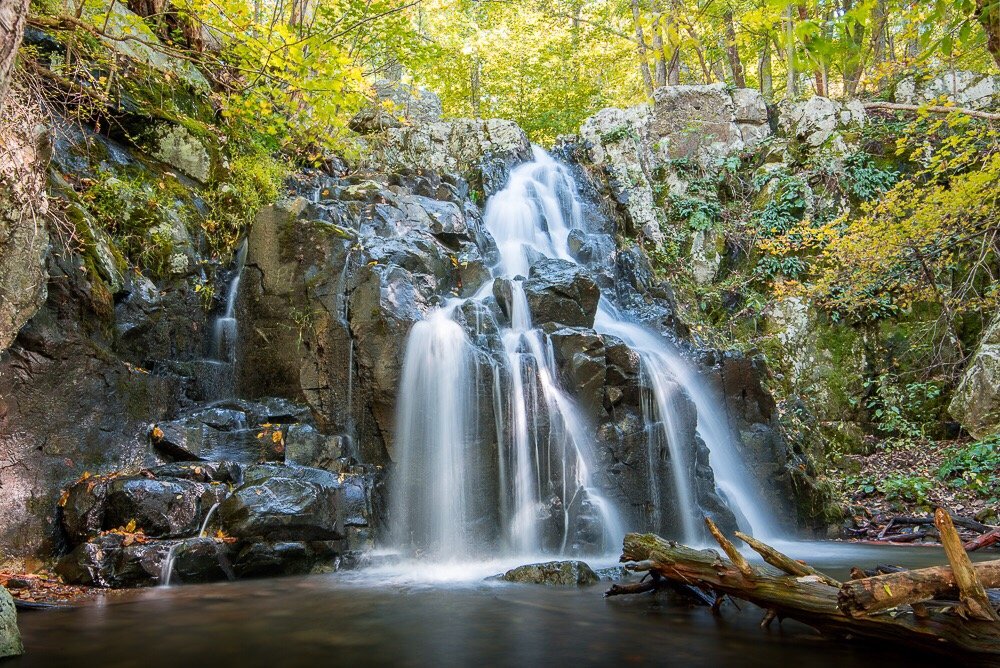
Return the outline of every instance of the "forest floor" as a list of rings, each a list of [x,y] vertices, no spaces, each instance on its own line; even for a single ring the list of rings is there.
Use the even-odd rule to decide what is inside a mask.
[[[953,516],[965,518],[993,526],[1000,525],[1000,500],[993,494],[978,491],[960,477],[942,478],[941,466],[967,445],[967,441],[946,441],[941,442],[909,443],[890,442],[878,444],[869,455],[845,455],[839,468],[828,473],[837,491],[840,503],[849,511],[844,537],[862,540],[879,540],[895,535],[902,536],[900,542],[920,543],[937,542],[937,534],[933,527],[905,526],[897,520],[887,532],[886,527],[895,517],[932,517],[935,507],[946,508]],[[964,530],[964,539],[975,537],[973,533]],[[926,534],[920,537],[906,534]]]

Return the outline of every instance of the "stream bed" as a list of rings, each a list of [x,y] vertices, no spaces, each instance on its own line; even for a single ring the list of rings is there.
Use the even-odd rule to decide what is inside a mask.
[[[942,665],[940,657],[877,644],[828,640],[796,622],[775,623],[769,631],[759,628],[762,611],[744,602],[725,604],[718,618],[707,607],[692,607],[666,594],[602,598],[608,583],[586,588],[555,588],[481,580],[484,573],[494,573],[514,564],[481,562],[473,565],[414,566],[406,564],[336,574],[145,589],[74,609],[21,613],[20,622],[27,654],[6,664],[12,668],[43,666],[106,667],[242,666],[375,665],[412,666],[523,666],[591,664],[701,666],[803,666]],[[945,563],[944,555],[936,548],[866,546],[837,543],[790,543],[779,547],[842,579],[850,566],[889,563],[915,567]],[[597,568],[611,562],[590,561]]]

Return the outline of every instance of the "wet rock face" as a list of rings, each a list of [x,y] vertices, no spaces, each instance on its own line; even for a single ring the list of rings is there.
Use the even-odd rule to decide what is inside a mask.
[[[5,588],[0,585],[0,659],[23,654],[24,649],[17,624],[17,615],[13,598]]]
[[[199,523],[199,498],[205,492],[201,484],[183,480],[161,480],[141,478],[117,478],[108,485],[105,501],[104,527],[108,529],[123,526],[134,520],[149,536],[164,537],[177,537],[195,532]]]
[[[373,495],[377,483],[374,475],[364,470],[333,472],[316,468],[275,464],[242,466],[231,462],[172,463],[150,469],[143,476],[107,476],[84,479],[69,489],[61,521],[74,548],[59,560],[57,570],[67,582],[106,587],[129,587],[162,584],[168,576],[171,583],[187,583],[306,572],[314,568],[336,568],[343,556],[371,546],[371,529],[375,515]]]
[[[532,265],[528,279],[524,284],[525,293],[534,324],[556,323],[568,326],[592,327],[600,296],[600,292],[592,278],[579,266],[565,260],[543,259]]]
[[[274,540],[328,540],[344,538],[345,531],[341,516],[344,498],[343,486],[335,474],[313,469],[278,470],[265,467],[254,467],[245,474],[246,482],[234,492],[219,508],[219,519],[226,532],[238,538],[252,538]]]
[[[365,462],[386,463],[393,447],[395,405],[407,335],[411,327],[448,295],[467,296],[488,278],[496,247],[482,226],[478,208],[468,200],[468,184],[457,175],[404,169],[389,175],[325,181],[319,189],[319,201],[289,200],[263,211],[252,229],[239,301],[240,345],[239,391],[247,397],[276,393],[306,401],[317,417],[316,427],[326,433],[347,433]],[[314,450],[321,459],[345,444],[317,444],[304,434],[303,450]]]
[[[750,357],[734,352],[707,351],[702,360],[709,378],[724,401],[732,426],[736,430],[743,460],[757,482],[761,498],[766,499],[777,523],[787,530],[794,531],[796,524],[794,502],[796,495],[792,477],[796,458],[781,434],[778,424],[776,406],[773,398],[762,384],[768,373],[762,359]]]
[[[503,581],[527,584],[536,584],[552,586],[584,586],[598,583],[600,579],[586,562],[572,560],[570,561],[555,561],[526,565],[509,570],[500,577]]]
[[[117,533],[100,536],[79,545],[57,563],[56,571],[66,582],[113,588],[156,585],[160,579],[162,563],[169,551],[169,544],[161,541],[150,543],[132,542],[126,545],[126,537]]]

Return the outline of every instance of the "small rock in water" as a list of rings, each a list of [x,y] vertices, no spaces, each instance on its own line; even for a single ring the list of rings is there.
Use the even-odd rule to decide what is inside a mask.
[[[526,565],[509,570],[500,578],[505,581],[521,583],[551,585],[557,586],[588,585],[599,582],[599,577],[586,562],[574,560],[555,561]]]

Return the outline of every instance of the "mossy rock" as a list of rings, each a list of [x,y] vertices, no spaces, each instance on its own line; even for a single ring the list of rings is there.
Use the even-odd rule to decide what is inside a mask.
[[[567,561],[555,561],[526,565],[509,570],[501,576],[502,580],[509,582],[555,586],[584,586],[598,583],[600,578],[586,562],[574,560]]]

